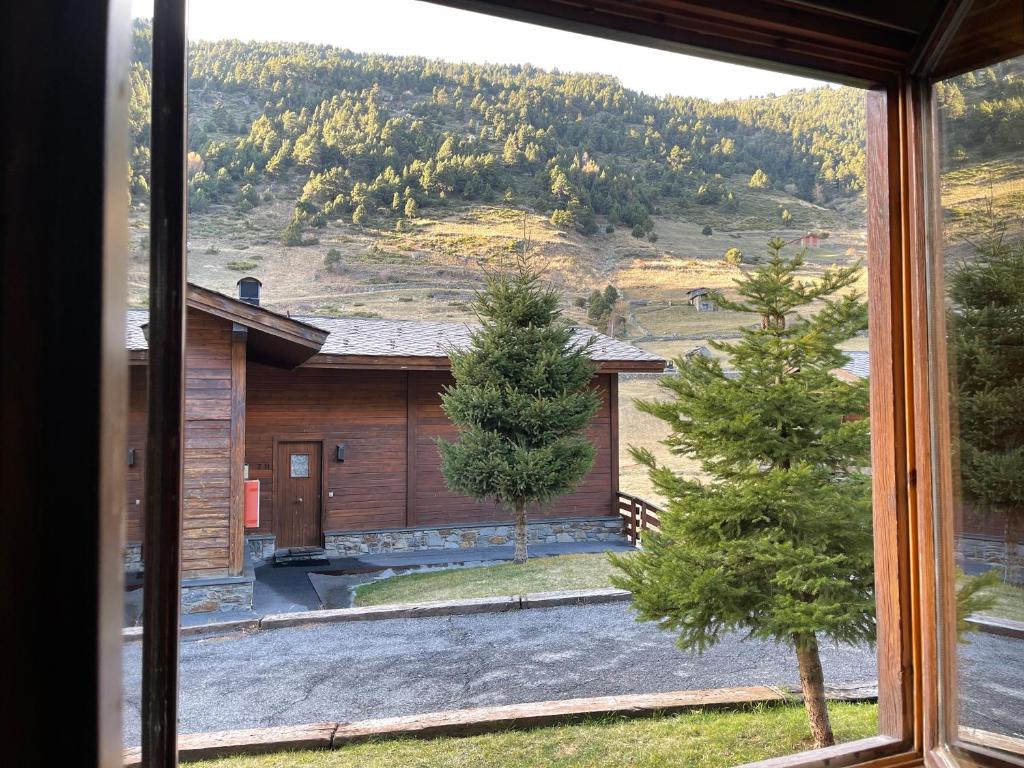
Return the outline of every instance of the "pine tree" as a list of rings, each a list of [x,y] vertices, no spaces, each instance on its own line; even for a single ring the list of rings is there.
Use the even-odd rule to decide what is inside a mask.
[[[1017,546],[1024,531],[1024,416],[1019,405],[1024,399],[1024,241],[1008,242],[1004,227],[995,224],[977,244],[975,258],[961,263],[950,279],[950,296],[955,306],[949,317],[951,345],[955,353],[959,428],[958,443],[963,496],[978,513],[999,515],[1003,518],[1005,547],[1004,578],[1011,582],[1024,579],[1024,567]]]
[[[782,240],[769,242],[769,261],[762,267],[735,280],[740,300],[732,301],[713,291],[713,300],[724,309],[760,314],[761,325],[743,330],[739,341],[709,343],[730,357],[737,375],[727,377],[718,359],[698,355],[674,360],[680,374],[660,381],[670,398],[662,401],[638,401],[636,407],[669,423],[672,432],[665,442],[672,453],[698,459],[707,480],[689,480],[660,465],[648,449],[630,448],[635,459],[648,467],[653,484],[669,502],[660,533],[646,533],[642,553],[613,559],[623,572],[614,583],[633,592],[638,616],[679,632],[679,647],[701,652],[732,631],[790,646],[796,653],[806,709],[816,746],[833,744],[818,648],[818,636],[851,645],[874,639],[874,615],[870,477],[861,469],[869,465],[868,394],[866,382],[848,384],[829,373],[848,360],[836,345],[866,327],[866,306],[850,289],[861,267],[832,268],[815,281],[797,280],[804,253],[784,258]],[[813,318],[794,317],[795,310],[818,300],[825,304]]]
[[[560,317],[558,292],[545,287],[525,256],[520,256],[514,268],[486,275],[485,285],[473,303],[482,327],[473,332],[469,349],[449,351],[454,382],[442,395],[442,409],[461,432],[456,442],[438,441],[443,475],[450,489],[480,501],[489,499],[513,509],[515,526],[515,563],[527,561],[527,504],[543,504],[574,489],[592,465],[596,449],[583,433],[599,407],[597,393],[589,386],[595,369],[588,360],[589,344],[577,343],[572,328]]]

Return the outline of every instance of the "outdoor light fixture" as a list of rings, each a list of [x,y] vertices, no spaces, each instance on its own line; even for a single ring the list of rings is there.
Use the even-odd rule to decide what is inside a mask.
[[[340,463],[344,463],[345,459],[345,450],[346,446],[342,443],[343,444],[337,444],[336,449],[337,461]]]
[[[128,467],[135,467],[136,457],[136,449],[132,448],[128,448]]]

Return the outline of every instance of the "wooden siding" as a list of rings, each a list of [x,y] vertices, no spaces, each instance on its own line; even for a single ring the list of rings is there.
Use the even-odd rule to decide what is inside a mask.
[[[246,432],[246,456],[250,479],[260,479],[261,527],[247,532],[274,533],[273,440],[323,439],[326,470],[324,502],[324,530],[346,530],[405,526],[406,501],[406,372],[344,371],[313,369],[281,370],[250,362],[248,370]],[[336,461],[336,444],[346,444],[345,463]]]
[[[232,360],[232,324],[190,308],[187,323],[185,414],[184,478],[181,570],[184,579],[240,573],[241,540],[232,544],[232,512],[231,493],[232,471],[232,430],[244,436],[244,390],[233,395],[233,380],[244,384],[244,339],[235,341],[234,379]],[[141,541],[143,532],[143,482],[145,462],[146,398],[146,366],[132,366],[130,370],[130,390],[128,448],[136,448],[136,463],[127,473],[127,514],[126,537],[129,542]],[[236,527],[238,538],[242,529]],[[239,504],[236,514],[242,514]]]
[[[127,428],[127,450],[135,449],[135,464],[126,469],[126,541],[133,543],[142,541],[143,525],[144,474],[147,420],[147,366],[133,365],[129,367],[129,406]]]
[[[414,494],[409,526],[439,526],[455,524],[508,521],[509,512],[490,503],[480,503],[448,490],[440,471],[440,459],[436,444],[436,438],[454,439],[458,432],[442,411],[439,394],[445,385],[453,381],[447,373],[418,373],[410,379],[410,415],[415,449],[413,475]],[[613,514],[612,443],[609,391],[609,374],[600,374],[594,382],[601,394],[601,407],[587,433],[597,448],[594,466],[574,493],[561,497],[545,509],[530,509],[532,517],[587,517]]]
[[[231,322],[189,309],[187,325],[183,519],[181,565],[183,578],[223,575],[229,572],[231,489],[232,380],[232,327]]]
[[[260,479],[261,527],[247,533],[274,533],[274,441],[312,439],[323,440],[326,466],[323,530],[343,531],[505,521],[509,514],[491,504],[481,504],[447,490],[440,472],[436,436],[454,437],[455,430],[441,410],[439,392],[452,378],[445,372],[358,371],[302,368],[288,372],[250,362],[248,369],[246,429],[246,457],[250,479]],[[602,406],[588,433],[599,449],[595,464],[578,491],[562,498],[545,510],[533,510],[535,517],[583,517],[613,514],[613,422],[610,409],[610,375],[602,374],[595,380],[602,396]],[[336,444],[346,444],[345,463],[336,461]]]

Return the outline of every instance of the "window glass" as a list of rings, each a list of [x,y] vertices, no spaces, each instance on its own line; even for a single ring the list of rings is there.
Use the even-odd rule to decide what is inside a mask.
[[[183,733],[364,720],[488,706],[611,696],[675,696],[681,691],[734,705],[721,720],[690,714],[503,735],[498,750],[471,740],[415,743],[406,754],[365,758],[418,765],[491,764],[499,752],[515,764],[633,765],[637,754],[623,743],[653,744],[651,762],[750,761],[877,734],[867,262],[866,200],[866,92],[405,0],[373,2],[194,0],[189,6],[188,201],[189,282],[216,294],[216,312],[190,309],[187,364],[182,623],[204,624],[238,616],[622,587],[635,600],[463,616],[323,624],[314,644],[303,627],[182,640],[180,729]],[[259,496],[259,527],[236,525],[234,472],[248,466],[248,493]],[[543,292],[479,295],[525,263]],[[281,478],[321,477],[324,491],[298,505]],[[811,703],[749,709],[740,703],[786,699],[804,691]],[[571,359],[579,339],[592,339],[590,363]],[[129,649],[127,686],[138,685],[139,658]],[[329,335],[315,356],[303,358],[315,333]],[[128,717],[125,732],[138,743],[138,717]]]
[[[308,478],[310,469],[309,458],[309,454],[292,454],[290,457],[290,477],[295,478]]]
[[[942,405],[952,426],[952,492],[941,510],[953,528],[942,533],[955,550],[955,568],[944,587],[956,594],[957,637],[948,639],[948,662],[956,665],[956,689],[947,693],[955,705],[961,737],[988,745],[1024,753],[1024,406],[1024,119],[1024,59],[1016,58],[936,83],[935,96],[940,141],[938,158],[941,205],[940,251],[935,262],[936,295],[942,302],[937,331],[945,341],[949,383],[949,402]]]

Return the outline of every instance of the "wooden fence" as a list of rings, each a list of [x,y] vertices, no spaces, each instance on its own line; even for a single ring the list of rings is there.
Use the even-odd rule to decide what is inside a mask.
[[[660,530],[662,510],[656,506],[645,500],[619,491],[618,496],[618,507],[619,513],[624,519],[624,527],[627,538],[631,543],[636,544],[642,539],[642,532],[646,530]]]

